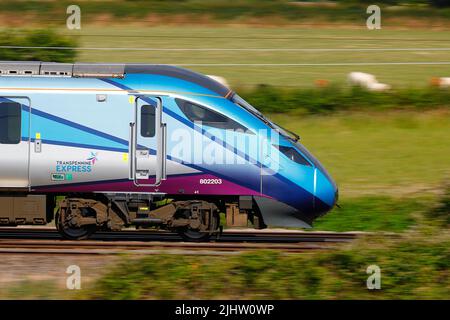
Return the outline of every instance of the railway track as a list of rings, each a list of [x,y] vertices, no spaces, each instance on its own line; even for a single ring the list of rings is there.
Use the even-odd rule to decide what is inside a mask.
[[[119,254],[124,253],[147,254],[168,253],[201,254],[213,255],[220,254],[234,254],[251,250],[271,249],[292,253],[335,248],[339,243],[353,241],[358,235],[354,233],[303,232],[289,231],[262,231],[230,230],[224,231],[222,235],[213,241],[205,243],[192,243],[182,242],[180,237],[175,233],[160,231],[149,231],[131,230],[116,232],[98,232],[90,240],[78,241],[63,240],[57,231],[47,228],[0,228],[0,254],[24,253],[31,254]]]

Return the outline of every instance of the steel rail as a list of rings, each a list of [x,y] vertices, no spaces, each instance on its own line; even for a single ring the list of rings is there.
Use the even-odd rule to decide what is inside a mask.
[[[7,240],[0,240],[0,254],[20,254],[73,255],[109,255],[129,253],[136,254],[159,254],[163,253],[172,254],[201,254],[205,255],[234,254],[240,253],[245,251],[264,250],[274,250],[292,253],[297,253],[315,250],[333,249],[333,244],[329,243],[324,243],[320,244],[314,243],[273,243],[269,244],[255,243],[241,243],[219,242],[198,243],[184,242],[167,242],[155,241],[151,242],[129,241],[116,241],[112,242],[102,241],[78,241],[56,240],[27,240],[9,239]]]
[[[128,230],[117,232],[97,232],[90,240],[75,241],[63,240],[56,230],[49,228],[2,228],[0,230],[0,254],[80,255],[94,255],[139,254],[144,255],[166,253],[164,254],[231,255],[247,251],[262,250],[275,250],[290,253],[300,253],[315,250],[323,250],[336,248],[339,243],[352,241],[359,234],[353,233],[309,232],[270,230],[255,231],[251,230],[227,230],[218,238],[210,242],[197,243],[191,242],[182,242],[178,234],[164,231]]]
[[[342,233],[332,232],[307,232],[284,230],[283,231],[266,229],[267,230],[225,230],[222,234],[217,237],[213,237],[213,241],[218,242],[247,242],[256,243],[260,242],[265,243],[289,243],[312,242],[347,242],[356,238],[359,233],[354,233],[346,232]],[[98,240],[112,242],[123,240],[130,241],[156,241],[179,242],[183,239],[176,233],[164,231],[142,230],[126,230],[115,232],[97,232],[91,238],[91,240]],[[0,239],[62,239],[60,234],[55,229],[47,228],[6,228],[2,227],[0,230]]]

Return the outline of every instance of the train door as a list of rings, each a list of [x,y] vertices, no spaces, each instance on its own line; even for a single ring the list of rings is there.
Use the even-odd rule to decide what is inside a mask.
[[[158,187],[166,177],[166,124],[162,122],[163,101],[163,97],[143,96],[133,96],[135,100],[134,117],[134,122],[130,123],[130,145],[129,150],[130,178],[137,187]]]
[[[29,130],[31,106],[29,97],[0,96],[0,187],[9,188],[29,188],[29,157],[30,139]]]

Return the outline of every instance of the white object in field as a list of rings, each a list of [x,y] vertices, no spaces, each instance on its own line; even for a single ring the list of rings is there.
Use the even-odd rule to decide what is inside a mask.
[[[439,78],[439,86],[442,88],[450,88],[450,77],[443,77]]]
[[[226,79],[222,77],[213,75],[207,75],[207,76],[216,81],[220,83],[225,86],[225,87],[230,88],[230,86]]]
[[[385,91],[390,89],[391,87],[390,85],[376,82],[377,83],[370,83],[367,85],[367,89],[371,91]]]
[[[360,72],[350,72],[348,76],[348,80],[350,84],[354,85],[358,85],[366,87],[367,85],[372,83],[376,83],[377,81],[374,75],[366,73]]]
[[[392,87],[390,85],[379,83],[374,75],[366,73],[360,72],[351,72],[348,76],[348,80],[351,85],[354,85],[363,87],[371,91],[383,91],[388,90]]]

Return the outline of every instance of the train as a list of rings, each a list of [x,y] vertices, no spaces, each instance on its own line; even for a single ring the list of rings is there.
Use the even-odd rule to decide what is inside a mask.
[[[310,228],[314,220],[331,210],[339,198],[337,185],[325,168],[302,144],[298,135],[274,123],[230,88],[214,78],[175,66],[154,64],[113,64],[0,61],[0,226],[43,225],[53,222],[63,237],[76,240],[87,239],[97,231],[117,231],[130,227],[141,229],[155,228],[177,232],[187,241],[205,241],[221,232],[224,227],[243,227],[261,229],[268,227],[287,227]]]

